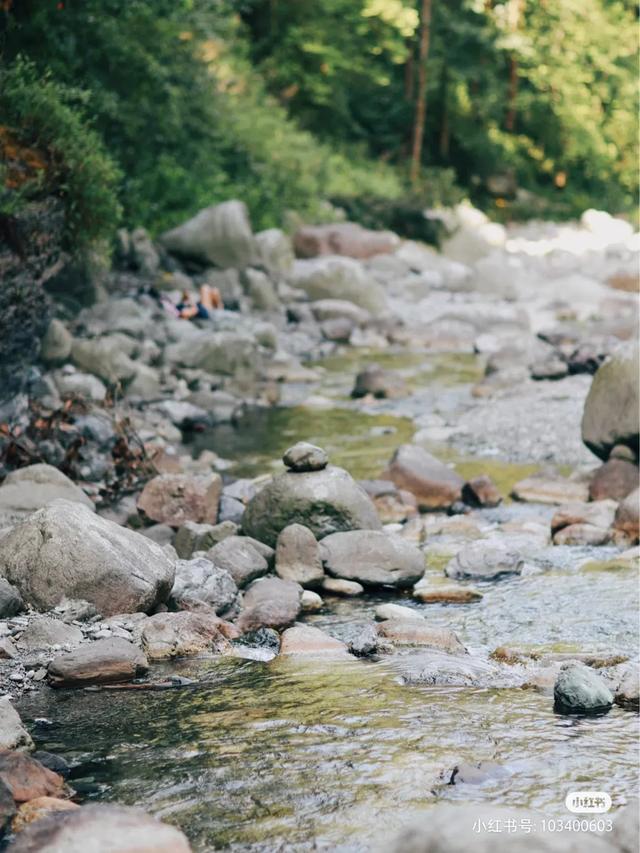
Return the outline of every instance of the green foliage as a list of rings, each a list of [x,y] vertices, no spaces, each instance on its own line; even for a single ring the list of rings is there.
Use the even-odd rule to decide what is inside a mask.
[[[113,163],[107,155],[97,134],[83,122],[74,104],[83,101],[83,93],[56,82],[48,75],[40,76],[30,62],[18,57],[12,65],[0,70],[0,113],[3,133],[2,142],[5,160],[0,177],[0,214],[13,216],[29,201],[53,194],[63,201],[65,216],[65,241],[79,245],[112,233],[118,221],[120,210],[116,197],[116,187],[119,175]]]

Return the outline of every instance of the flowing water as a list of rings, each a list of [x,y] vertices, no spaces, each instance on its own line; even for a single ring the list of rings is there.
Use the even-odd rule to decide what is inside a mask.
[[[407,680],[416,652],[406,651],[371,661],[300,662],[278,658],[268,663],[235,659],[189,660],[153,669],[154,676],[175,672],[196,679],[194,685],[164,690],[45,691],[22,700],[19,710],[25,720],[43,719],[32,728],[39,747],[64,755],[73,765],[72,784],[84,798],[135,804],[182,827],[196,850],[289,851],[367,851],[384,845],[384,837],[441,800],[458,799],[533,807],[546,817],[565,816],[564,799],[569,789],[582,788],[608,791],[617,807],[637,791],[636,747],[639,717],[615,706],[607,716],[580,719],[555,715],[550,693],[521,688],[522,680],[503,666],[502,683],[489,686],[435,686]],[[453,628],[473,655],[489,663],[488,653],[499,644],[567,652],[633,653],[637,643],[638,588],[636,571],[613,560],[614,549],[531,547],[529,570],[520,577],[482,585],[483,600],[467,605],[423,605],[399,593],[361,599],[327,599],[325,610],[305,619],[339,637],[353,622],[371,618],[379,601],[397,601],[422,612],[431,624]],[[234,427],[224,426],[192,438],[194,455],[207,446],[231,460],[236,477],[268,472],[286,447],[302,437],[327,447],[333,459],[359,477],[379,476],[395,447],[413,436],[415,423],[392,401],[383,401],[370,412],[346,399],[359,355],[327,362],[319,387],[331,406],[306,405],[251,411]],[[480,369],[474,357],[427,359],[404,354],[393,363],[420,387],[433,386],[441,398],[467,394]],[[439,449],[465,476],[488,471],[503,491],[538,466],[495,459],[464,459]],[[482,784],[447,785],[441,774],[462,760],[500,764],[500,772]],[[478,517],[499,522],[528,517],[549,518],[550,508],[508,505]],[[426,546],[428,573],[440,579],[450,543],[435,536]]]

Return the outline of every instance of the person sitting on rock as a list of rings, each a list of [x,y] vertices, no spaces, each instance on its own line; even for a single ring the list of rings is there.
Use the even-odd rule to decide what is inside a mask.
[[[200,287],[199,294],[199,300],[195,302],[192,296],[187,290],[183,291],[181,299],[177,306],[179,312],[179,316],[184,319],[209,319],[213,311],[225,308],[218,288],[205,284]]]

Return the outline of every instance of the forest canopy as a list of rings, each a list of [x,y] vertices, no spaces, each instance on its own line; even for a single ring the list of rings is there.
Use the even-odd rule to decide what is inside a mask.
[[[622,0],[234,0],[6,0],[0,6],[0,148],[2,152],[0,212],[10,209],[22,199],[50,190],[61,197],[70,211],[71,234],[79,235],[85,220],[92,234],[109,233],[118,221],[159,231],[206,205],[235,196],[247,201],[256,227],[286,224],[287,218],[330,219],[337,204],[378,224],[410,229],[414,211],[467,197],[496,216],[575,215],[590,205],[627,214],[634,209],[637,175],[637,4]]]

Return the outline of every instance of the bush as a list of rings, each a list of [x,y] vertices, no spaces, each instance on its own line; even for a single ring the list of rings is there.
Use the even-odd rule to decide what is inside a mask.
[[[53,81],[48,74],[40,75],[32,64],[19,56],[12,64],[0,71],[0,146],[3,154],[2,187],[0,194],[0,216],[13,216],[29,201],[54,196],[62,201],[64,211],[63,244],[76,248],[113,232],[118,222],[120,210],[116,195],[119,173],[107,154],[99,137],[85,122],[78,107],[84,100],[84,94]]]

